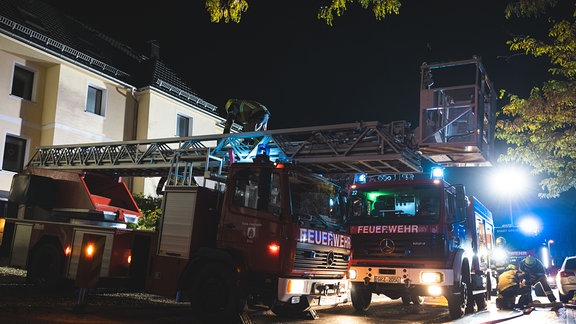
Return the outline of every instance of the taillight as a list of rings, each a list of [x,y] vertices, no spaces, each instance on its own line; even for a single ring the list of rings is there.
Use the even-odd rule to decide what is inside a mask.
[[[95,250],[96,248],[94,243],[93,242],[89,242],[85,247],[84,253],[86,258],[91,258],[94,256]]]
[[[559,274],[560,272],[560,277],[564,278],[568,277],[575,276],[575,273],[571,271],[560,271]]]
[[[276,243],[270,243],[268,246],[268,252],[272,255],[278,255],[280,250],[280,245]]]

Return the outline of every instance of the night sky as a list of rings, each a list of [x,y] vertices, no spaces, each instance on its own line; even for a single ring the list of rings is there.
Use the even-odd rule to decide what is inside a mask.
[[[517,35],[544,35],[547,31],[546,19],[504,19],[504,1],[404,1],[399,14],[377,21],[370,12],[352,3],[343,17],[337,17],[332,28],[316,18],[318,8],[328,1],[293,0],[289,1],[249,0],[249,8],[239,24],[210,23],[203,0],[157,1],[151,7],[147,2],[128,0],[91,2],[56,0],[44,0],[73,17],[138,50],[144,51],[147,40],[157,40],[160,45],[160,59],[190,84],[199,97],[219,107],[232,97],[256,100],[267,106],[272,113],[268,129],[274,129],[376,120],[386,123],[397,120],[409,120],[415,128],[418,124],[420,67],[423,62],[434,63],[468,59],[479,55],[496,90],[502,89],[526,97],[530,89],[548,78],[546,60],[510,53],[506,41]],[[535,183],[530,192],[513,202],[514,214],[533,213],[542,218],[546,237],[559,241],[567,235],[558,231],[569,226],[575,229],[573,192],[563,195],[562,199],[540,199],[535,197],[539,189]],[[486,183],[492,168],[454,168],[447,171],[448,181],[467,184],[469,194],[477,195],[494,213],[497,226],[509,220],[509,203],[492,194]],[[576,243],[566,243],[566,253],[576,254]],[[506,104],[506,99],[498,100],[498,109]]]

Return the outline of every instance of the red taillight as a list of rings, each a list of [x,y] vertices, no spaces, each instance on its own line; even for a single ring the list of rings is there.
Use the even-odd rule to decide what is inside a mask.
[[[575,273],[571,271],[561,271],[559,272],[560,276],[560,277],[564,278],[571,277],[575,276]]]
[[[273,255],[278,255],[280,250],[280,246],[276,243],[270,243],[268,246],[268,252]]]
[[[85,258],[91,258],[94,256],[95,250],[95,244],[91,242],[85,246],[84,254],[85,253]]]

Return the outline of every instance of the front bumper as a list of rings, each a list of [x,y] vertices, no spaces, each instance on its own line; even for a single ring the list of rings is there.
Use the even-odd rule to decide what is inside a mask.
[[[378,287],[376,290],[385,290],[404,291],[402,290],[418,291],[421,295],[434,296],[442,295],[451,290],[454,282],[454,274],[452,269],[427,269],[380,267],[352,266],[351,271],[356,271],[356,277],[350,281],[355,282],[361,282],[368,286]]]
[[[288,278],[279,278],[278,285],[278,301],[289,304],[296,304],[307,303],[311,308],[328,307],[334,306],[348,302],[350,282],[346,279],[310,279]]]

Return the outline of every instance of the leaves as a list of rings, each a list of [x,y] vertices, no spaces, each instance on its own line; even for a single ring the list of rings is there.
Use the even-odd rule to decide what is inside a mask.
[[[538,17],[543,14],[549,9],[556,6],[558,2],[557,0],[518,0],[507,4],[505,11],[505,16],[507,19],[512,17],[512,15],[516,15],[518,17]]]
[[[548,80],[540,87],[534,87],[528,98],[524,99],[514,95],[508,95],[509,102],[498,115],[499,119],[497,123],[495,136],[510,145],[505,154],[499,157],[500,162],[514,162],[530,165],[533,173],[541,177],[540,185],[543,191],[538,195],[543,198],[554,198],[576,186],[576,24],[573,14],[571,18],[557,21],[549,20],[551,26],[546,40],[540,40],[530,36],[515,38],[507,42],[511,51],[521,52],[536,57],[549,57],[550,66],[548,70],[555,79]],[[506,18],[514,14],[520,17],[536,17],[557,5],[559,1],[551,0],[519,0],[506,7]]]
[[[139,207],[142,215],[138,220],[137,224],[133,225],[131,223],[131,228],[135,229],[155,231],[159,226],[162,214],[161,206],[162,202],[162,197],[145,196],[142,194],[133,194],[134,199]]]
[[[247,11],[248,7],[248,4],[246,0],[206,0],[205,5],[206,9],[210,16],[211,22],[217,23],[222,21],[222,20],[226,23],[232,22],[239,23],[241,19],[241,14]]]
[[[400,0],[330,0],[330,5],[319,7],[318,18],[324,20],[328,25],[332,26],[335,18],[343,15],[347,8],[347,3],[358,3],[365,9],[371,9],[376,19],[380,20],[391,14],[399,14],[399,9],[401,5]],[[241,19],[241,14],[247,11],[248,5],[247,0],[206,0],[205,5],[206,9],[210,16],[211,22],[217,23],[222,21],[226,23],[233,22],[239,23]]]

